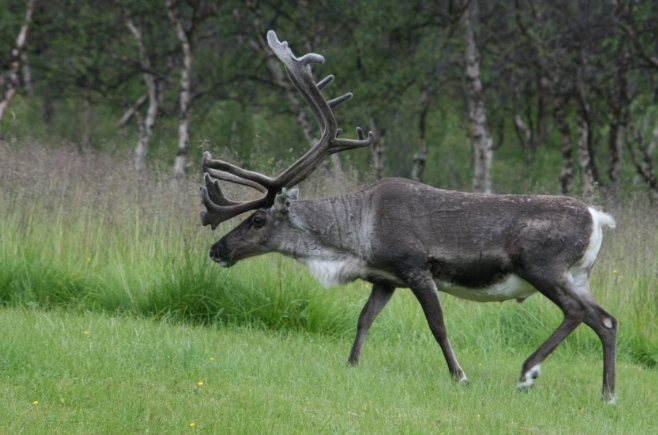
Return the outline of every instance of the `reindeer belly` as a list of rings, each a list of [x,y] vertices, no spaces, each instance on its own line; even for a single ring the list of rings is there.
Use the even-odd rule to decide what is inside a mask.
[[[459,298],[481,302],[504,301],[504,300],[515,299],[521,301],[534,294],[537,290],[516,274],[511,273],[502,279],[492,284],[483,287],[475,288],[462,286],[448,282],[435,279],[435,282],[439,290]]]

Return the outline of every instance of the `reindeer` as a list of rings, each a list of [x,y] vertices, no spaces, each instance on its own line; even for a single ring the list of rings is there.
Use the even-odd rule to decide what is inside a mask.
[[[469,383],[448,341],[439,291],[461,298],[482,302],[516,299],[520,302],[538,291],[563,310],[564,320],[555,331],[523,364],[517,387],[528,390],[539,375],[542,361],[582,322],[592,328],[601,340],[603,349],[603,399],[614,403],[617,320],[597,303],[590,290],[589,276],[602,242],[602,227],[615,228],[614,218],[573,198],[535,195],[494,195],[441,190],[408,179],[388,178],[342,197],[308,200],[299,200],[297,185],[331,154],[370,145],[375,137],[371,131],[365,139],[362,129],[357,128],[357,140],[342,139],[331,108],[353,97],[351,93],[327,102],[320,91],[334,79],[331,75],[316,84],[309,63],[324,63],[323,56],[311,53],[299,58],[271,30],[267,36],[269,45],[286,67],[290,78],[312,110],[322,131],[321,139],[306,154],[275,178],[246,170],[205,154],[203,160],[205,185],[200,189],[206,210],[200,213],[202,223],[215,229],[220,223],[245,212],[256,211],[211,247],[208,256],[222,267],[229,267],[246,258],[271,252],[278,252],[295,259],[306,266],[318,281],[328,287],[360,279],[372,283],[372,291],[359,317],[356,337],[347,362],[357,364],[369,329],[397,288],[410,288],[420,303],[430,328],[444,355],[451,375],[459,383]],[[252,187],[264,194],[260,199],[244,202],[228,200],[222,192],[218,179]]]

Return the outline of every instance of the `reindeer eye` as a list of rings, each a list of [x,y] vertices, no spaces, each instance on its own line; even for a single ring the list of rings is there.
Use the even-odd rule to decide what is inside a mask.
[[[265,219],[261,217],[254,217],[252,220],[252,225],[257,228],[259,228],[263,226],[265,222]]]

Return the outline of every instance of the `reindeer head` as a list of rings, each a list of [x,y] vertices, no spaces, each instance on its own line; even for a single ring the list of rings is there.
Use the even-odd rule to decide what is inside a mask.
[[[229,267],[241,260],[254,256],[263,254],[277,250],[290,237],[290,233],[296,231],[290,226],[289,215],[291,201],[297,201],[299,189],[288,191],[284,188],[275,198],[274,205],[268,208],[259,209],[242,222],[223,238],[212,246],[209,252],[209,257],[223,267]]]

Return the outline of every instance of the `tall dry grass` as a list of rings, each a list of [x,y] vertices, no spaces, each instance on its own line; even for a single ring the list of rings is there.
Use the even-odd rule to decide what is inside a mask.
[[[198,224],[200,170],[183,179],[174,178],[165,164],[141,175],[134,172],[130,158],[117,158],[89,151],[81,155],[73,150],[30,143],[13,146],[0,145],[0,301],[6,305],[23,305],[46,309],[60,306],[122,314],[200,322],[249,324],[271,329],[289,329],[341,337],[352,336],[360,309],[370,290],[361,281],[339,289],[324,290],[297,263],[274,254],[242,262],[229,269],[218,268],[206,257],[209,246],[235,222],[225,223],[214,233]],[[605,234],[604,245],[592,275],[592,289],[599,302],[620,320],[620,356],[653,368],[658,364],[658,227],[655,209],[635,199],[610,210],[617,220],[618,228]],[[479,350],[507,348],[512,352],[527,352],[541,343],[561,321],[562,313],[546,299],[538,295],[519,305],[513,302],[480,304],[443,297],[451,339],[457,349],[465,347]],[[400,291],[374,325],[371,340],[432,340],[421,311],[409,291]],[[302,197],[316,197],[352,191],[359,186],[358,174],[348,170],[343,177],[331,179],[321,170],[302,186]],[[583,325],[561,347],[562,351],[601,352],[596,336]],[[255,193],[238,186],[227,185],[229,196],[246,198]],[[280,167],[260,168],[273,174]]]

